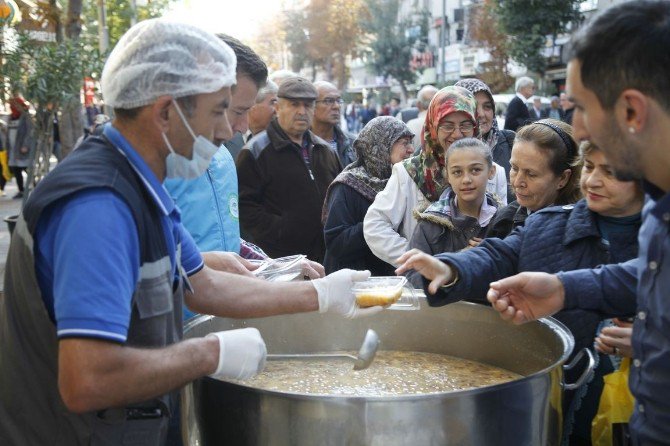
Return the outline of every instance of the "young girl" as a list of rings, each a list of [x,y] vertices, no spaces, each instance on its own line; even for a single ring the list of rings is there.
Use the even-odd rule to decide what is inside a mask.
[[[448,185],[445,173],[445,152],[455,141],[465,138],[477,136],[476,101],[473,95],[467,90],[461,87],[448,86],[442,89],[431,100],[424,125],[422,141],[422,150],[419,154],[394,165],[391,175],[384,190],[377,194],[364,219],[364,238],[373,254],[393,266],[398,258],[408,250],[410,239],[416,226],[416,221],[413,214],[414,209],[425,210],[430,203],[437,201]]]
[[[447,178],[450,186],[438,200],[421,213],[415,213],[418,222],[410,241],[410,248],[416,248],[431,255],[447,252],[455,252],[470,246],[476,246],[484,236],[489,223],[496,213],[498,204],[493,197],[486,192],[488,180],[494,177],[496,173],[490,148],[478,139],[466,138],[453,143],[446,152],[445,157]],[[423,283],[419,274],[413,271],[408,277],[416,287],[423,288]]]

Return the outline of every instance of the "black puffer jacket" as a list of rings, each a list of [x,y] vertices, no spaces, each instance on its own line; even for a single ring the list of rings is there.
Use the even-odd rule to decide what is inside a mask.
[[[423,212],[414,211],[418,223],[410,240],[409,249],[415,248],[432,255],[448,252],[457,252],[469,246],[468,241],[474,237],[483,239],[488,226],[481,226],[477,218],[452,212],[455,208],[454,199],[455,195],[451,191],[448,196],[449,207],[443,208],[439,211],[432,210],[432,206]],[[414,286],[419,288],[423,287],[422,277],[417,271],[410,271],[407,276]],[[496,208],[498,204],[493,197],[487,194],[486,199],[489,206]]]
[[[521,206],[517,201],[514,201],[509,204],[499,209],[493,220],[489,225],[486,235],[487,239],[493,237],[502,239],[506,237],[516,228],[520,226],[523,226],[528,216],[528,212],[526,208]]]
[[[360,193],[348,185],[341,183],[335,183],[331,189],[328,206],[329,210],[324,229],[326,251],[324,266],[327,274],[346,268],[361,270],[369,270],[373,276],[385,276],[394,275],[395,267],[385,262],[374,255],[366,243],[363,233],[363,221],[366,213],[372,202],[367,199]]]

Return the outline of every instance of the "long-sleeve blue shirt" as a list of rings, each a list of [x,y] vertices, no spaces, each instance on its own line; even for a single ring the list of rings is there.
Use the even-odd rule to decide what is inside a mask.
[[[608,265],[596,270],[581,270],[564,273],[559,276],[564,284],[566,301],[565,307],[591,309],[611,315],[630,313],[636,310],[637,315],[633,328],[632,343],[634,356],[630,374],[629,384],[636,401],[635,409],[630,424],[634,444],[667,444],[670,439],[670,193],[665,194],[653,185],[644,184],[649,197],[643,212],[643,221],[639,236],[639,258],[622,264]]]

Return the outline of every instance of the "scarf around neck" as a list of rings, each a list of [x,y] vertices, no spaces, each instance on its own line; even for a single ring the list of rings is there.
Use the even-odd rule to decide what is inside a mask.
[[[339,183],[346,184],[371,202],[375,200],[376,195],[384,189],[392,172],[391,149],[398,140],[404,137],[413,138],[414,134],[402,121],[390,116],[381,116],[373,119],[363,128],[354,142],[353,146],[357,154],[357,160],[345,168],[335,179],[328,188],[322,214],[322,220],[324,224],[328,214],[329,197],[333,186]]]

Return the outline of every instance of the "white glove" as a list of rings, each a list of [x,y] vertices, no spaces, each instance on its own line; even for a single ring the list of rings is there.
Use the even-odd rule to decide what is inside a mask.
[[[265,365],[267,351],[265,343],[261,336],[259,331],[255,328],[245,328],[211,333],[206,337],[217,337],[219,341],[219,357],[218,366],[215,372],[209,376],[218,379],[232,378],[233,379],[247,379],[261,372]]]
[[[339,314],[349,318],[354,318],[372,315],[382,311],[383,307],[379,306],[364,308],[358,307],[355,297],[351,290],[353,282],[365,280],[370,277],[370,271],[358,271],[347,269],[343,269],[322,278],[311,280],[318,294],[319,308],[319,313],[331,312]]]

